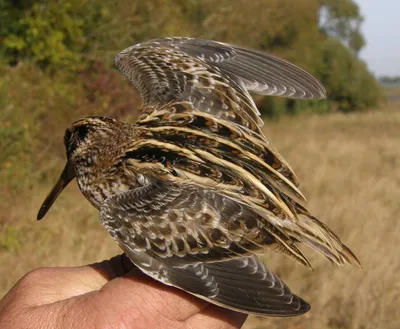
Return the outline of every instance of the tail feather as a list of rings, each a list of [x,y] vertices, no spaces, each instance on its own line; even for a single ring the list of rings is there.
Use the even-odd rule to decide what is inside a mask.
[[[350,249],[342,243],[336,235],[325,225],[314,217],[305,215],[299,215],[298,221],[296,221],[296,225],[299,229],[294,231],[295,235],[294,237],[299,241],[304,243],[323,255],[332,262],[338,265],[343,265],[347,263],[353,264],[361,266],[360,262]]]

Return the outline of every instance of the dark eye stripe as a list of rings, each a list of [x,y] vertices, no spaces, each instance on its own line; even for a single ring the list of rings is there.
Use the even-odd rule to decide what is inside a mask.
[[[88,128],[87,125],[80,125],[74,129],[74,132],[77,136],[80,141],[84,140],[86,137],[88,132]]]
[[[89,130],[87,124],[83,124],[66,130],[65,136],[64,137],[64,141],[67,151],[67,156],[73,153],[76,148],[78,147],[79,143],[83,141],[87,136]]]

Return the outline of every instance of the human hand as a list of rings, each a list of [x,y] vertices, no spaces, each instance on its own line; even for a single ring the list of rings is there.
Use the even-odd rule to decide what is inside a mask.
[[[124,254],[103,262],[87,266],[68,268],[45,268],[34,270],[22,278],[7,294],[0,302],[0,328],[16,329],[25,328],[57,329],[64,328],[116,328],[121,329],[144,328],[204,328],[211,329],[216,328],[227,329],[241,327],[247,316],[243,314],[221,308],[174,288],[164,285],[149,278],[132,265]]]

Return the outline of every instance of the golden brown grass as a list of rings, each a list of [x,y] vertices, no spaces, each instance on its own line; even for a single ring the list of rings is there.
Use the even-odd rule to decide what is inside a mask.
[[[321,329],[358,328],[397,328],[400,315],[400,264],[398,238],[400,227],[398,216],[400,212],[400,110],[400,103],[391,103],[392,109],[350,115],[308,116],[284,119],[266,124],[265,131],[272,143],[290,163],[300,179],[303,192],[309,200],[309,207],[313,214],[329,225],[356,254],[362,262],[363,269],[347,266],[341,268],[333,266],[316,254],[306,251],[315,269],[313,272],[296,264],[282,256],[271,253],[265,256],[265,262],[286,281],[292,290],[312,304],[312,310],[307,314],[293,319],[250,318],[244,328],[311,328]],[[0,297],[28,270],[41,266],[78,265],[101,260],[119,252],[117,248],[99,223],[97,214],[80,193],[74,183],[70,185],[58,200],[45,219],[39,223],[35,222],[36,213],[50,186],[33,186],[30,190],[18,195],[10,195],[1,202],[0,223]],[[60,171],[63,163],[58,163]]]
[[[385,89],[385,94],[388,95],[400,95],[400,88],[387,88],[389,89]]]

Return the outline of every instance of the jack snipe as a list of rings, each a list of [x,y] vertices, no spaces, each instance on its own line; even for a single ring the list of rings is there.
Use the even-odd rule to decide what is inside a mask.
[[[64,187],[75,177],[83,194],[99,210],[101,222],[136,266],[155,279],[227,308],[251,314],[277,316],[291,316],[308,312],[309,305],[291,292],[287,286],[259,260],[257,256],[272,250],[280,252],[311,268],[297,245],[303,243],[318,251],[332,262],[340,265],[347,263],[359,264],[358,260],[336,235],[307,211],[305,198],[299,190],[297,178],[288,164],[269,144],[261,130],[263,124],[256,106],[248,92],[302,99],[319,99],[326,96],[322,85],[308,73],[287,62],[252,49],[218,42],[186,38],[168,38],[149,41],[128,48],[115,57],[115,65],[132,83],[144,100],[138,121],[133,125],[104,117],[89,117],[76,122],[65,133],[67,163],[61,177],[41,207],[37,219],[43,217]]]

